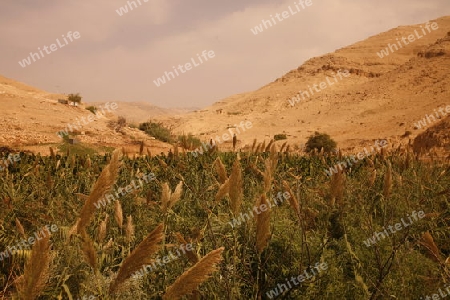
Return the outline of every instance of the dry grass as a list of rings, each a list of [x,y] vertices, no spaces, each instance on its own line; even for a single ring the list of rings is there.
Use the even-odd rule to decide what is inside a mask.
[[[220,158],[221,157],[217,157],[214,163],[215,168],[217,173],[219,177],[219,182],[222,184],[224,184],[228,179],[227,173],[225,167],[222,162]]]
[[[232,172],[230,176],[229,183],[229,194],[231,202],[230,203],[231,209],[234,215],[238,215],[240,211],[242,202],[243,194],[243,184],[242,173],[240,164],[239,160],[236,160],[233,165]]]
[[[270,236],[270,211],[269,204],[267,200],[265,195],[262,195],[258,200],[255,207],[260,207],[265,204],[267,208],[266,212],[261,210],[261,213],[256,216],[256,247],[259,254],[267,247]]]
[[[50,275],[51,254],[49,240],[50,242],[50,236],[45,234],[45,237],[35,243],[32,249],[31,256],[25,265],[24,274],[18,278],[16,286],[20,299],[33,300],[39,297],[45,288]]]

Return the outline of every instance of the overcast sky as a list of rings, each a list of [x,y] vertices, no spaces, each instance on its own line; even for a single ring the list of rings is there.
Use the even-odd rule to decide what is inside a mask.
[[[48,91],[64,93],[80,92],[84,101],[118,100],[123,101],[146,101],[162,107],[204,107],[233,94],[254,90],[272,81],[300,65],[309,58],[327,53],[400,25],[416,24],[450,14],[450,0],[311,0],[312,5],[299,11],[273,26],[256,35],[250,30],[277,13],[281,13],[291,7],[295,13],[298,0],[280,1],[258,0],[139,0],[135,0],[138,7],[120,15],[115,11],[128,4],[126,0],[3,0],[0,12],[0,74]],[[57,46],[54,52],[48,49],[42,58],[25,67],[18,63],[40,48],[54,44],[58,38],[62,47]],[[172,66],[184,65],[191,61],[192,70],[178,71],[179,76],[158,87],[154,82],[166,72],[173,71]],[[200,64],[197,56],[204,51],[214,51],[215,56]],[[61,36],[78,30],[80,37],[66,44]],[[199,66],[192,66],[191,58]]]

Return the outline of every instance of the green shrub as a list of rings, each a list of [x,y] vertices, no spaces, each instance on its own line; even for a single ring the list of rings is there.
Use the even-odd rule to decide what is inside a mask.
[[[323,148],[325,153],[326,152],[331,152],[335,149],[337,145],[335,141],[327,134],[323,133],[315,132],[315,134],[310,136],[306,144],[306,152],[310,152],[316,149],[319,151]]]
[[[181,147],[188,150],[193,150],[199,147],[201,147],[202,143],[201,143],[200,139],[196,138],[191,134],[186,135],[184,134],[177,137]]]
[[[143,131],[147,134],[161,141],[169,143],[173,142],[173,139],[172,134],[170,129],[166,127],[161,123],[159,123],[148,121],[150,122],[144,122],[139,125],[139,129]]]
[[[87,109],[85,110],[88,110],[92,112],[94,114],[96,114],[97,108],[94,106],[89,106],[85,108]]]
[[[77,103],[81,103],[81,101],[82,97],[78,94],[80,93],[75,93],[77,94],[69,94],[68,97],[68,101],[71,102]]]
[[[274,140],[276,141],[281,140],[285,140],[287,139],[287,135],[285,134],[277,134],[275,135],[274,136]]]

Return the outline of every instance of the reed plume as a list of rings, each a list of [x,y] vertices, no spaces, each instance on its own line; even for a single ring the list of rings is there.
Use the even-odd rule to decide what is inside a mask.
[[[54,151],[55,150],[51,147],[49,147],[50,153],[50,157],[51,155],[52,159],[55,159],[56,157]]]
[[[45,288],[50,275],[50,266],[52,258],[49,242],[50,235],[45,235],[42,239],[37,241],[34,245],[31,252],[31,256],[26,262],[23,275],[18,278],[16,285],[20,300],[21,299],[34,300],[40,296]]]
[[[256,215],[256,246],[258,253],[261,253],[268,244],[270,237],[270,206],[267,200],[265,195],[262,195],[257,202],[256,207],[260,207],[264,204],[267,208],[266,212],[261,210],[261,213]]]
[[[229,194],[231,202],[231,209],[234,215],[238,215],[241,207],[243,195],[243,184],[242,173],[240,164],[239,160],[236,160],[233,165],[232,170],[229,181]]]
[[[338,172],[333,174],[331,178],[330,187],[330,193],[331,197],[330,204],[333,208],[337,203],[339,207],[343,205],[343,201],[345,188],[345,177],[343,169],[339,169]]]
[[[377,170],[374,168],[373,168],[370,174],[369,182],[369,186],[372,187],[374,184],[375,183],[377,174]]]
[[[93,270],[97,271],[97,254],[92,240],[91,240],[86,232],[82,232],[82,250],[85,261],[89,264]]]
[[[271,151],[271,146],[273,145],[274,141],[275,140],[271,139],[267,146],[265,148],[264,152],[268,152]]]
[[[164,213],[169,209],[171,209],[179,200],[181,198],[183,183],[181,180],[176,187],[173,193],[172,193],[168,184],[169,183],[163,183],[162,188],[161,204],[161,208]]]
[[[264,192],[266,193],[270,191],[273,178],[273,173],[272,164],[269,158],[265,160],[265,170],[263,174],[264,178]]]
[[[272,147],[270,149],[270,154],[269,158],[271,163],[271,167],[272,171],[275,171],[278,164],[278,155],[277,148],[276,144],[272,144]]]
[[[290,195],[289,199],[288,199],[291,206],[294,210],[298,218],[300,219],[300,210],[299,203],[297,198],[291,189],[287,181],[283,181],[282,184],[284,188],[289,194]]]
[[[75,224],[69,229],[67,234],[67,238],[70,239],[71,236],[77,234],[78,230],[78,226],[80,221],[80,218],[77,218],[77,220]]]
[[[225,183],[220,186],[218,191],[215,197],[215,201],[217,202],[219,201],[229,193],[230,185],[230,179],[227,179]]]
[[[115,219],[120,229],[121,228],[123,227],[123,212],[122,207],[119,200],[115,200]]]
[[[433,238],[429,232],[427,230],[427,232],[423,234],[422,239],[420,242],[420,244],[421,244],[428,250],[430,258],[437,262],[440,262],[441,260],[440,252],[436,244],[435,243]]]
[[[287,145],[285,152],[287,154],[289,154],[290,150],[290,145]]]
[[[186,255],[191,263],[196,264],[198,261],[199,260],[196,252],[192,251],[186,251]],[[180,244],[184,244],[184,245],[188,244],[188,243],[181,234],[182,233],[177,232],[176,235],[177,240],[179,243]]]
[[[19,232],[22,236],[23,237],[25,237],[25,232],[23,227],[21,223],[18,218],[15,218],[16,227]]]
[[[135,231],[135,227],[134,227],[132,219],[132,217],[131,215],[127,217],[127,223],[125,228],[126,238],[126,242],[129,243],[132,241]]]
[[[168,165],[162,160],[158,157],[157,158],[157,159],[160,165],[163,169],[167,169],[168,167]]]
[[[258,154],[261,146],[261,143],[259,143],[256,148],[254,154]]]
[[[176,187],[174,191],[171,195],[170,200],[168,207],[170,209],[178,202],[181,197],[182,192],[183,188],[183,183],[181,180]]]
[[[251,150],[251,153],[254,153],[255,148],[257,141],[257,139],[254,139],[253,142]]]
[[[161,204],[161,209],[165,212],[167,208],[170,201],[171,195],[171,191],[169,186],[167,182],[164,182],[162,185]]]
[[[388,198],[390,196],[392,189],[392,166],[389,160],[387,163],[387,168],[386,173],[384,179],[383,194],[385,198]]]
[[[104,169],[95,183],[90,194],[87,198],[83,207],[80,214],[80,220],[77,227],[77,232],[80,233],[85,230],[90,221],[90,220],[96,209],[95,202],[102,198],[106,192],[110,190],[111,186],[113,185],[116,180],[119,170],[120,163],[119,162],[119,151],[117,150],[112,153],[112,158],[109,163]]]
[[[216,171],[217,172],[219,177],[219,181],[221,184],[225,183],[228,178],[227,173],[225,167],[222,162],[220,158],[221,157],[217,157],[214,163]]]
[[[217,269],[216,265],[223,260],[222,253],[225,247],[222,247],[212,251],[206,255],[197,263],[186,271],[179,277],[176,280],[166,291],[165,295],[163,297],[164,300],[174,300],[181,299],[185,295],[189,294],[196,290],[198,286],[209,278]]]
[[[163,240],[164,236],[163,231],[163,224],[161,224],[153,230],[132,252],[123,262],[118,272],[117,276],[111,283],[109,289],[110,294],[115,294],[119,286],[131,277],[135,272],[139,270],[142,266],[150,264],[152,260],[151,256],[156,253],[160,246],[159,243]]]
[[[103,243],[104,239],[106,238],[107,224],[109,217],[106,213],[105,219],[100,223],[98,231],[98,241],[99,243]]]
[[[282,153],[287,144],[287,141],[283,143],[280,149],[280,153]]]

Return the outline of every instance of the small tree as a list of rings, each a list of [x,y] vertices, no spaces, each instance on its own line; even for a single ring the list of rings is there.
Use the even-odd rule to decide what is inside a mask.
[[[337,145],[335,141],[327,134],[323,133],[315,132],[315,134],[310,136],[306,144],[306,152],[310,152],[316,149],[320,151],[323,147],[325,153],[326,152],[333,152]]]
[[[78,94],[80,93],[75,93],[77,94],[69,94],[68,97],[68,101],[74,103],[81,103],[81,101],[82,97]]]

